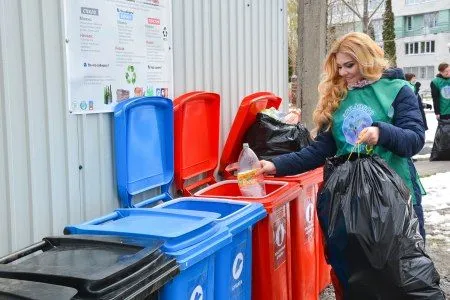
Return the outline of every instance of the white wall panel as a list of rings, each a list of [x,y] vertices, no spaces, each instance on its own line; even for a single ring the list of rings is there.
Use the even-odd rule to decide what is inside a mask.
[[[69,115],[66,105],[66,83],[62,0],[0,0],[0,255],[19,249],[41,239],[44,235],[61,234],[65,225],[93,218],[109,212],[119,205],[115,186],[112,114]],[[173,39],[175,96],[194,90],[205,90],[217,92],[222,96],[221,109],[221,147],[228,132],[240,101],[244,96],[257,91],[271,91],[287,99],[287,50],[285,0],[173,0]]]

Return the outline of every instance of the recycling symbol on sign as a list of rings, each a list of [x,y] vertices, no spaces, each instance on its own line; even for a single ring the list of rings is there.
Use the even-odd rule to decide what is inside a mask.
[[[278,247],[282,246],[284,242],[285,230],[285,229],[282,223],[280,223],[276,231],[275,241]]]
[[[236,256],[233,263],[232,275],[235,280],[239,279],[243,270],[244,258],[242,252],[239,252]]]
[[[167,38],[168,34],[168,32],[167,27],[164,27],[162,33],[164,38]]]
[[[201,285],[198,285],[193,291],[191,295],[190,300],[203,300],[203,290]]]
[[[125,75],[126,80],[128,84],[135,84],[136,80],[136,74],[134,66],[130,65],[127,68]]]

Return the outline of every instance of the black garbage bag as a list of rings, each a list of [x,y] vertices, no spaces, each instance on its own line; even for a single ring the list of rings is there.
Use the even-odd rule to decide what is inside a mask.
[[[439,286],[440,278],[429,256],[425,253],[423,241],[418,231],[418,221],[412,208],[409,191],[399,176],[378,156],[358,156],[349,158],[345,157],[337,157],[328,160],[325,167],[325,184],[319,195],[317,206],[319,221],[325,236],[326,259],[332,266],[343,288],[345,299],[380,299],[384,300],[405,299],[446,299]]]
[[[450,120],[439,120],[438,123],[438,127],[437,127],[433,146],[431,152],[430,161],[437,161],[450,160]]]
[[[284,123],[270,116],[263,113],[257,113],[256,120],[250,127],[246,133],[244,140],[260,159],[268,159],[275,156],[299,150],[307,146],[311,143],[310,133],[304,125],[300,123],[293,125]]]

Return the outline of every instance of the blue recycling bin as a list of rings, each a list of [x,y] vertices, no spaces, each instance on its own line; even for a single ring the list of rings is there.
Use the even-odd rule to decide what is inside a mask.
[[[164,210],[183,210],[195,214],[200,211],[205,212],[218,213],[217,222],[227,227],[232,235],[232,242],[218,251],[215,256],[215,280],[214,298],[219,300],[240,299],[251,300],[252,242],[252,226],[257,222],[266,216],[266,211],[261,203],[253,203],[218,199],[196,198],[178,198],[164,203],[155,207]]]
[[[227,200],[192,198],[190,202],[179,200],[171,201],[170,187],[174,175],[173,148],[173,105],[170,99],[159,97],[144,97],[127,100],[116,106],[114,118],[115,153],[118,193],[122,207],[111,214],[83,224],[65,227],[66,234],[115,235],[129,237],[138,237],[157,238],[165,241],[162,251],[175,257],[180,267],[180,274],[162,288],[160,293],[161,299],[251,299],[251,251],[252,247],[251,226],[267,214],[261,205]],[[133,196],[160,187],[160,194],[133,204]],[[148,208],[162,202],[169,205]]]
[[[129,209],[118,209],[111,214],[79,225],[67,226],[64,231],[67,234],[81,234],[107,236],[115,236],[139,238],[142,243],[146,237],[150,243],[155,239],[164,240],[161,250],[166,254],[175,257],[180,269],[180,273],[160,290],[160,299],[164,300],[183,299],[202,299],[207,300],[214,299],[215,254],[231,242],[231,235],[228,228],[216,221],[221,215],[213,212],[190,211],[188,214],[185,210],[147,208],[131,208]]]

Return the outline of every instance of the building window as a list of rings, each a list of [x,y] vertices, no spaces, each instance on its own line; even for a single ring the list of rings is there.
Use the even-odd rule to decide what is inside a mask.
[[[405,0],[405,4],[407,5],[418,4],[428,2],[432,2],[437,0]]]
[[[369,10],[373,10],[377,8],[380,4],[381,1],[385,1],[383,0],[369,0],[368,4],[368,8]]]
[[[427,79],[433,79],[435,75],[434,66],[428,66],[427,69]]]
[[[407,55],[416,54],[420,54],[435,53],[435,41],[422,41],[420,42],[415,42],[405,43],[405,54]]]
[[[428,80],[433,79],[435,75],[434,72],[434,66],[420,66],[416,67],[403,67],[404,73],[410,73],[415,74],[418,80]]]
[[[420,70],[419,75],[418,77],[421,78],[426,78],[426,74],[427,68],[425,67],[420,67],[419,70]]]
[[[433,28],[437,26],[438,22],[438,12],[432,12],[434,13],[430,13],[424,14],[424,19],[423,17],[424,23],[424,28]]]
[[[382,41],[383,39],[382,35],[383,27],[383,20],[381,19],[375,19],[377,20],[372,20],[371,22],[373,26],[374,30],[375,37],[375,41]]]
[[[405,17],[405,26],[408,31],[412,30],[412,16],[409,16]]]

